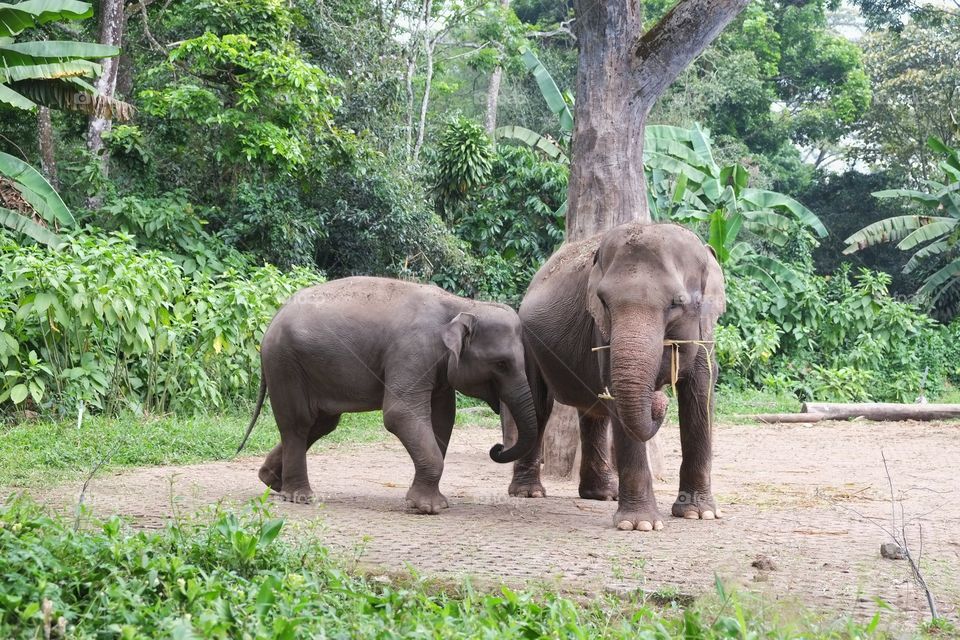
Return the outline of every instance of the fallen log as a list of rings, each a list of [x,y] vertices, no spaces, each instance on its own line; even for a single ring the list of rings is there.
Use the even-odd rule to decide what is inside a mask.
[[[909,404],[887,403],[855,403],[851,404],[837,403],[817,403],[809,402],[802,405],[802,413],[827,415],[829,419],[847,419],[860,417],[875,421],[888,421],[917,420],[922,421],[952,419],[960,418],[960,404]]]
[[[742,416],[737,417],[755,420],[765,424],[810,423],[815,423],[824,420],[835,419],[826,414],[814,413],[785,413],[781,414],[761,414]]]

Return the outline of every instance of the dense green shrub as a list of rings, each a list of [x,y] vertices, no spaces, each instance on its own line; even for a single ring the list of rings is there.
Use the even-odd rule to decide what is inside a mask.
[[[778,304],[771,293],[750,279],[727,279],[728,309],[717,332],[718,352],[723,380],[728,384],[764,386],[772,390],[792,392],[802,399],[850,401],[881,400],[912,401],[923,392],[933,396],[947,381],[960,382],[960,366],[951,355],[960,351],[960,321],[949,327],[939,325],[916,306],[889,296],[890,276],[862,269],[854,275],[846,264],[831,276],[812,275],[809,270],[797,269],[800,279],[788,304]]]
[[[558,212],[566,200],[568,165],[543,159],[533,149],[500,144],[481,183],[471,182],[463,192],[458,192],[457,200],[445,199],[444,210],[454,234],[466,242],[466,251],[476,258],[442,266],[433,280],[449,289],[470,295],[482,295],[518,303],[535,272],[564,240],[564,215]],[[441,165],[453,163],[441,155],[437,160]]]
[[[188,277],[173,260],[156,251],[140,249],[127,234],[115,233],[108,235],[81,234],[68,240],[57,252],[19,245],[3,237],[0,270],[5,276],[0,286],[0,362],[5,372],[0,387],[0,406],[9,411],[13,404],[63,414],[75,414],[80,404],[105,411],[127,408],[148,411],[213,409],[252,394],[258,380],[258,344],[263,331],[278,307],[293,291],[320,280],[317,273],[302,269],[284,275],[272,267],[234,266],[219,274],[197,271]]]

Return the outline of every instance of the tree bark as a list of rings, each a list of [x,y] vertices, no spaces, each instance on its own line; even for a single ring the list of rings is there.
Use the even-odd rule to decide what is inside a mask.
[[[125,23],[123,0],[101,0],[99,4],[99,43],[120,47]],[[100,160],[102,173],[107,176],[109,156],[103,151],[103,136],[111,129],[111,120],[97,116],[89,119],[86,141],[88,151]],[[113,97],[115,92],[119,62],[119,57],[101,59],[102,71],[94,84],[98,93],[104,96]],[[101,196],[94,196],[88,199],[87,206],[92,208],[100,205],[102,200]]]
[[[417,131],[417,137],[412,154],[412,162],[417,164],[424,141],[426,122],[432,84],[432,80],[434,69],[434,50],[436,43],[435,37],[430,32],[429,24],[432,5],[432,0],[425,0],[423,11],[423,38],[426,63],[425,85],[421,101],[419,121]]]
[[[55,147],[50,112],[47,107],[40,107],[38,111],[38,143],[41,159],[41,168],[45,177],[48,180],[55,190],[59,190],[60,186],[55,158]]]
[[[492,72],[488,88],[486,105],[485,126],[488,135],[493,136],[496,128],[497,111],[498,107],[500,89],[503,71],[502,67],[498,65]]]
[[[575,0],[575,32],[579,48],[576,87],[576,103],[566,223],[566,241],[576,241],[629,221],[650,221],[643,161],[644,130],[651,107],[668,86],[746,6],[750,0],[682,0],[652,28],[643,34],[642,3],[638,0]],[[570,477],[575,456],[570,454],[579,443],[579,429],[575,410],[556,404],[544,438],[544,472],[553,476]],[[656,443],[648,451],[660,450]]]
[[[497,114],[500,90],[503,72],[502,66],[498,64],[492,72],[487,93],[485,124],[485,128],[488,134],[492,137],[496,128]],[[509,5],[509,0],[501,0],[500,5],[505,10]]]

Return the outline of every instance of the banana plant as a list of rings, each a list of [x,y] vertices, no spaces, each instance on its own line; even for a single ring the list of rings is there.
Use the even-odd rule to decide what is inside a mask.
[[[802,283],[791,268],[776,257],[762,253],[740,236],[746,230],[774,247],[785,247],[798,230],[807,230],[822,238],[828,231],[815,214],[796,200],[780,193],[749,187],[749,171],[739,163],[720,167],[714,159],[708,133],[696,124],[690,129],[650,124],[645,131],[644,161],[648,177],[648,204],[654,220],[672,220],[702,231],[724,269],[755,278],[773,293],[779,306],[787,304],[783,285],[796,290]]]
[[[904,272],[909,273],[936,260],[940,261],[918,290],[918,296],[928,301],[931,307],[939,306],[942,301],[952,298],[951,290],[960,282],[960,253],[957,248],[960,241],[960,150],[949,147],[939,139],[932,137],[926,142],[930,148],[947,156],[939,165],[945,176],[944,182],[924,181],[928,190],[896,189],[879,191],[871,194],[878,199],[906,199],[914,208],[927,211],[895,216],[870,224],[847,238],[844,253],[848,254],[883,243],[896,242],[899,250],[915,252],[903,268]]]
[[[119,55],[119,48],[94,43],[46,40],[16,41],[27,30],[58,20],[82,20],[93,16],[92,4],[73,0],[29,0],[16,4],[0,3],[0,103],[27,110],[33,110],[40,106],[78,111],[91,115],[125,121],[134,115],[132,106],[122,101],[100,95],[88,81],[101,74],[101,66],[96,60]],[[54,228],[75,226],[74,218],[52,186],[30,165],[7,153],[0,153],[0,226],[54,248],[61,242]]]
[[[60,237],[50,228],[61,227],[72,227],[76,225],[75,219],[58,194],[42,175],[30,165],[11,155],[0,151],[0,216],[0,225],[27,236],[42,244],[56,248],[61,242]]]
[[[497,128],[494,133],[496,138],[510,139],[540,150],[553,160],[567,163],[569,161],[565,149],[568,145],[572,136],[574,123],[571,108],[574,99],[570,93],[561,91],[552,76],[536,55],[530,49],[524,49],[521,53],[521,59],[525,67],[534,77],[546,104],[551,113],[557,116],[560,130],[560,142],[523,127],[511,125]]]
[[[89,115],[125,120],[132,116],[132,105],[99,94],[88,81],[99,75],[102,67],[96,60],[119,55],[119,48],[94,43],[47,40],[17,41],[24,31],[53,21],[66,20],[82,20],[93,16],[92,4],[73,0],[29,0],[16,4],[0,3],[0,102],[19,108],[32,110],[39,106],[80,111]]]

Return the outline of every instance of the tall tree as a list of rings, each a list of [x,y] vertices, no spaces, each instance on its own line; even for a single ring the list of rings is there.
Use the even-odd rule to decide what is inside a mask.
[[[501,82],[502,82],[503,69],[502,65],[498,63],[491,74],[490,82],[488,86],[486,106],[485,123],[485,128],[488,134],[492,136],[496,128],[497,114]],[[509,0],[500,0],[500,5],[504,10],[508,8],[509,4]]]
[[[122,39],[125,21],[124,5],[123,0],[101,0],[99,4],[99,43],[119,48]],[[87,134],[87,149],[95,156],[100,156],[103,174],[107,173],[107,158],[103,154],[103,136],[110,130],[111,120],[107,114],[96,114],[89,119]],[[95,83],[97,93],[108,98],[114,98],[119,62],[117,57],[108,57],[101,61],[102,71]],[[88,202],[88,206],[98,206],[100,201],[99,197],[93,197]]]
[[[576,89],[576,105],[566,223],[567,241],[577,241],[629,221],[650,221],[643,164],[644,130],[650,109],[673,80],[694,60],[747,5],[750,0],[682,0],[648,31],[643,30],[643,3],[639,0],[575,0],[575,31],[579,47]],[[579,436],[576,417],[571,411],[555,411],[544,447],[545,471],[559,475],[569,475],[575,460],[568,452],[574,451]]]

